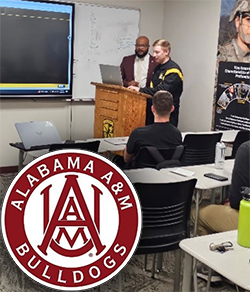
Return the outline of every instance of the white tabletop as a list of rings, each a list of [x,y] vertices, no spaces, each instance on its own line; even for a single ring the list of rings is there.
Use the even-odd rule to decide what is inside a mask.
[[[244,248],[237,244],[237,230],[232,231],[219,233],[210,235],[191,238],[182,240],[180,243],[180,247],[186,252],[223,276],[239,286],[247,290],[250,290],[250,248]],[[212,251],[208,248],[211,243],[218,244],[228,241],[233,242],[233,250],[230,250],[224,253],[220,253],[216,251]],[[185,286],[182,290],[185,291]]]
[[[227,143],[233,143],[237,134],[240,131],[238,130],[228,130],[224,131],[219,131],[223,133],[222,136],[221,141]]]
[[[124,150],[128,139],[128,137],[117,137],[113,138],[107,138],[109,139],[103,138],[93,138],[85,140],[87,141],[94,141],[99,140],[100,142],[99,148],[98,151],[99,153],[110,152],[120,151]],[[112,141],[112,140],[114,140],[113,144]]]
[[[192,177],[197,179],[196,187],[194,188],[203,190],[226,186],[231,184],[232,171],[233,169],[234,163],[234,159],[229,159],[231,160],[225,160],[223,169],[216,169],[214,163],[212,164],[198,165],[181,167],[181,169],[189,170],[190,171],[194,172],[194,173],[190,178]],[[229,179],[226,181],[219,181],[205,177],[204,174],[206,173],[212,173],[227,177]],[[173,174],[172,171],[175,169],[165,168],[167,169],[162,169],[159,171],[167,176],[171,175],[172,178]],[[180,176],[181,175],[174,174],[176,178],[176,176]]]
[[[166,183],[182,181],[190,179],[190,178],[185,177],[174,174],[169,173],[169,176],[164,173],[152,168],[137,168],[139,169],[124,170],[124,173],[128,176],[132,183],[140,182],[143,183]]]
[[[128,176],[132,183],[138,182],[151,183],[165,183],[182,181],[191,179],[196,177],[197,181],[195,188],[203,190],[226,186],[231,184],[232,168],[233,170],[234,160],[232,159],[230,160],[225,160],[224,169],[222,170],[215,169],[214,164],[197,165],[193,166],[179,167],[182,169],[188,170],[194,172],[194,174],[190,176],[185,177],[172,172],[177,168],[169,168],[158,170],[149,168],[133,169],[124,171],[127,176]],[[207,173],[213,173],[221,175],[226,177],[229,179],[226,181],[219,181],[205,177],[204,174]]]

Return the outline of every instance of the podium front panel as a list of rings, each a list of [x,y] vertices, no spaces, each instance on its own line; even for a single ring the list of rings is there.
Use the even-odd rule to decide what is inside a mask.
[[[118,87],[113,90],[112,86],[100,84],[100,86],[96,85],[95,108],[95,114],[94,137],[99,138],[129,136],[133,129],[145,125],[146,109],[146,97],[142,96],[136,92],[134,92],[123,87]]]

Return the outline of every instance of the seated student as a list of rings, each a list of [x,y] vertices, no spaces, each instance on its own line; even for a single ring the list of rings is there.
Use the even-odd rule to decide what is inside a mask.
[[[171,93],[167,91],[157,91],[153,97],[151,109],[154,116],[154,123],[148,126],[136,128],[130,135],[126,147],[124,151],[124,162],[129,163],[138,152],[142,146],[153,146],[159,148],[172,148],[177,146],[182,143],[182,139],[181,132],[174,126],[170,122],[170,113],[174,111],[173,101],[173,97]]]
[[[232,175],[232,180],[229,192],[229,204],[221,205],[216,205],[212,204],[205,207],[201,208],[199,212],[198,229],[198,235],[205,235],[219,232],[223,232],[237,229],[238,225],[239,206],[242,199],[242,195],[240,191],[242,187],[250,187],[250,140],[241,144],[236,154],[234,167]],[[208,279],[208,269],[205,265],[201,265],[197,267],[197,276],[206,280]],[[211,281],[213,282],[222,280],[221,276],[213,271]],[[192,212],[192,221],[194,221],[194,212]]]

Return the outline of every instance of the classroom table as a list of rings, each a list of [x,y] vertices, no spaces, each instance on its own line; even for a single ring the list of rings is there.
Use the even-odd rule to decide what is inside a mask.
[[[196,236],[197,232],[199,212],[199,203],[202,198],[202,194],[205,190],[214,189],[222,187],[223,188],[228,186],[231,184],[231,180],[234,163],[234,159],[228,159],[230,160],[225,160],[223,169],[216,169],[214,163],[210,164],[200,165],[189,166],[183,167],[182,168],[189,171],[194,172],[194,176],[197,180],[197,182],[195,188],[196,208],[195,212],[194,235]],[[224,181],[220,181],[208,178],[203,175],[206,173],[212,173],[220,175],[228,178],[228,180]],[[171,170],[172,169],[162,169],[161,171],[167,175],[168,175]]]
[[[112,152],[114,152],[124,150],[128,137],[120,137],[122,138],[111,138],[115,141],[113,143],[105,141],[108,139],[102,138],[98,139],[96,138],[84,140],[77,140],[74,142],[83,142],[94,141],[99,140],[100,142],[98,153],[102,154],[106,152],[108,153],[108,158]],[[44,154],[48,153],[49,149],[51,145],[44,145],[32,147],[31,149],[25,149],[25,148],[21,142],[16,142],[18,143],[10,143],[9,145],[19,150],[18,169],[19,172],[23,167],[23,163],[25,158],[25,154],[26,154],[30,155],[33,159],[38,157]],[[116,142],[119,139],[120,143]],[[110,141],[110,139],[107,140]]]
[[[112,152],[121,151],[125,149],[126,144],[128,140],[128,136],[124,137],[104,138],[93,138],[85,140],[87,141],[91,141],[100,140],[100,142],[99,153],[108,152]],[[221,141],[229,144],[233,143],[238,132],[238,130],[228,130],[224,131],[218,131],[222,133],[222,136]],[[182,132],[182,140],[184,140],[185,136],[188,134],[212,134],[217,132],[215,131],[208,131],[206,132]]]
[[[111,157],[111,153],[115,152],[122,151],[124,150],[128,139],[128,137],[117,137],[113,138],[93,138],[85,140],[81,140],[81,142],[84,141],[94,141],[99,140],[100,142],[99,150],[98,152],[102,154],[106,152],[108,154],[107,157]],[[42,154],[46,153],[50,146],[51,145],[43,145],[34,147],[31,149],[25,149],[22,143],[18,142],[16,143],[10,143],[9,145],[19,150],[18,170],[22,169],[24,160],[24,156],[26,152],[27,153],[29,154],[33,157],[37,157]],[[221,140],[226,143],[233,143],[234,140],[238,131],[236,130],[229,130],[225,131],[219,131],[223,133],[222,138]],[[207,132],[182,132],[182,139],[184,139],[185,135],[188,134],[195,134],[214,133],[214,131],[209,131]],[[80,142],[80,140],[76,140],[76,142]],[[111,141],[114,140],[113,142]]]
[[[125,149],[126,144],[128,140],[128,137],[116,137],[112,138],[93,138],[85,140],[87,141],[96,141],[96,140],[100,141],[100,143],[98,153],[103,153],[107,152],[109,153],[113,152],[122,151]]]
[[[184,292],[191,291],[192,267],[192,259],[195,258],[223,276],[232,282],[246,290],[250,290],[250,248],[241,247],[241,246],[237,244],[237,230],[231,231],[202,236],[185,239],[180,242],[180,247],[185,251],[183,285],[182,290]],[[222,253],[215,251],[211,251],[209,247],[210,243],[219,244],[227,241],[231,241],[233,245],[233,249]]]
[[[197,182],[195,188],[195,193],[196,207],[195,211],[194,234],[195,237],[197,233],[199,210],[199,204],[202,198],[202,191],[206,190],[229,186],[231,184],[231,180],[232,172],[234,164],[234,159],[225,160],[224,169],[216,169],[214,163],[210,164],[199,165],[178,167],[172,168],[168,168],[159,170],[148,168],[134,169],[128,170],[124,170],[125,174],[128,176],[132,183],[138,182],[149,183],[166,183],[175,182],[196,178]],[[204,174],[206,173],[214,173],[229,178],[225,181],[219,181],[205,177]],[[188,170],[189,175],[185,176],[175,173],[179,170]]]

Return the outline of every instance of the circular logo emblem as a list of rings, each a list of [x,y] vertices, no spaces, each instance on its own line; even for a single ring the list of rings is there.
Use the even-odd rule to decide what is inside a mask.
[[[141,228],[141,211],[137,195],[131,182],[117,166],[100,155],[91,152],[78,150],[63,150],[49,153],[36,159],[23,169],[16,177],[9,188],[4,201],[2,213],[2,229],[5,242],[9,252],[14,260],[25,273],[38,282],[49,287],[64,290],[83,290],[92,288],[101,284],[117,274],[127,263],[135,251],[139,239]]]

